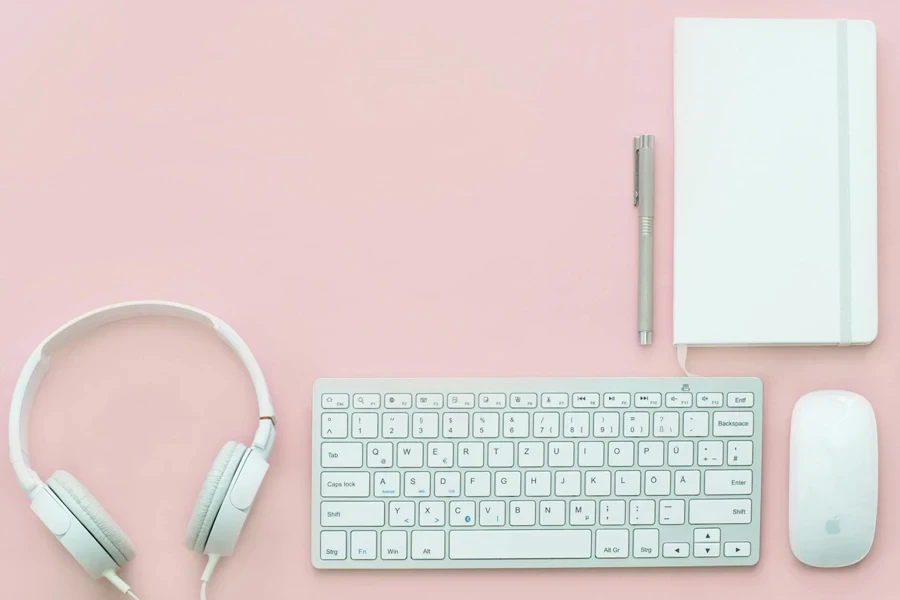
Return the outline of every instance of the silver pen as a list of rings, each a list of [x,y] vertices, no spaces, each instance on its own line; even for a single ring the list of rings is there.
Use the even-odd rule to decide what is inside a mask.
[[[653,231],[654,209],[654,135],[642,135],[634,138],[634,204],[639,209],[638,320],[639,345],[652,345],[653,291]]]

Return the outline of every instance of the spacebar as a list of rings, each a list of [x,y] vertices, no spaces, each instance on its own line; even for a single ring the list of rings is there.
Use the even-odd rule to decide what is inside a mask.
[[[592,535],[590,530],[467,530],[450,532],[449,559],[543,559],[588,558],[592,556]]]

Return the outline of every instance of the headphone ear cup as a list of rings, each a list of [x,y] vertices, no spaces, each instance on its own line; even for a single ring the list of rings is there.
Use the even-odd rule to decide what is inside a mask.
[[[189,524],[185,542],[188,548],[196,552],[203,553],[207,543],[213,525],[236,473],[247,447],[234,441],[228,441],[216,457],[212,467],[205,480],[201,490]]]
[[[92,494],[72,475],[64,471],[56,471],[46,483],[50,489],[97,541],[112,558],[117,565],[121,567],[134,558],[136,554],[132,544],[127,536]]]

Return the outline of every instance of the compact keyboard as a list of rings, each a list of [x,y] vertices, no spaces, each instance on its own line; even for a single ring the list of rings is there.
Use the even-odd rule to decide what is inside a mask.
[[[372,569],[751,566],[759,559],[762,414],[762,382],[755,378],[688,378],[409,379],[319,379],[314,386],[312,496],[312,564],[321,569]]]

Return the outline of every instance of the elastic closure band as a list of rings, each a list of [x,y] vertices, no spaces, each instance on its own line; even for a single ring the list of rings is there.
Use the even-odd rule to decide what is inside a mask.
[[[837,72],[838,182],[839,224],[840,323],[840,346],[849,346],[852,342],[851,245],[850,176],[849,153],[849,107],[848,46],[848,24],[846,20],[838,20],[836,24]]]

